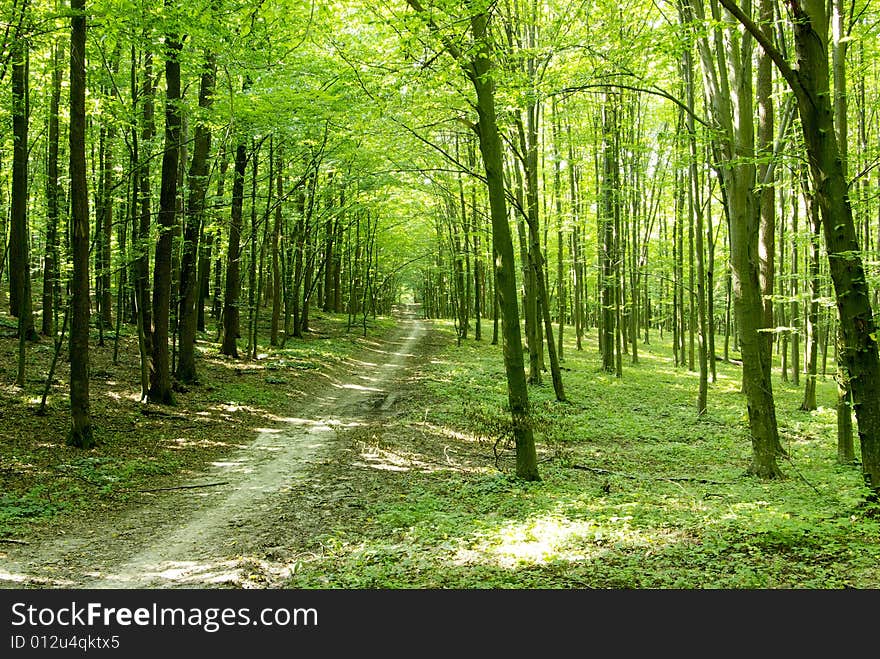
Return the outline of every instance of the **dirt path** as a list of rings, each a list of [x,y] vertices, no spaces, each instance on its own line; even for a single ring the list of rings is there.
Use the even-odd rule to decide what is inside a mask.
[[[10,548],[0,567],[0,587],[113,588],[141,588],[270,587],[281,584],[295,565],[290,557],[306,530],[300,522],[307,516],[297,509],[309,488],[310,467],[333,456],[341,447],[345,433],[364,424],[378,422],[392,411],[409,366],[415,365],[427,328],[412,312],[402,318],[394,335],[352,361],[348,374],[331,379],[299,407],[290,411],[285,427],[262,430],[250,444],[184,486],[200,486],[157,493],[149,503],[123,511],[111,519],[82,520],[75,528],[57,528],[58,536],[36,545],[23,545]],[[336,501],[353,496],[343,478],[335,484],[322,484],[319,494]]]

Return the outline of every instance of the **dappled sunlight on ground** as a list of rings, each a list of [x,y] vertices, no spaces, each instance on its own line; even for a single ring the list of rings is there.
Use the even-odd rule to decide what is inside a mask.
[[[353,383],[343,383],[345,384],[335,385],[337,388],[346,389],[359,391],[382,392],[385,390],[379,388],[366,386]]]
[[[169,448],[205,448],[240,447],[244,445],[228,440],[214,440],[206,438],[196,438],[178,437],[171,440],[174,444]]]
[[[487,532],[479,532],[457,552],[453,563],[461,565],[472,564],[476,562],[493,564],[510,569],[531,564],[542,564],[554,561],[590,561],[600,556],[611,547],[618,551],[626,551],[651,549],[682,541],[685,534],[668,529],[643,529],[632,527],[632,517],[610,517],[600,522],[595,520],[574,520],[553,516],[539,516],[522,521],[511,521]]]
[[[359,460],[352,462],[352,467],[357,467],[390,471],[415,471],[423,473],[429,473],[454,470],[461,471],[466,467],[454,460],[448,453],[444,453],[444,460],[434,460],[423,454],[399,449],[393,450],[375,445],[362,443],[358,454]]]
[[[414,422],[414,426],[423,428],[437,436],[444,437],[465,442],[477,442],[484,441],[484,438],[475,435],[471,433],[461,432],[445,426],[440,426],[427,422]]]

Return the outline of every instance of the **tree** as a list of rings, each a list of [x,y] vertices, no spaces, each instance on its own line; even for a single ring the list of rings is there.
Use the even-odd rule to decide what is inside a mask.
[[[419,0],[408,0],[409,4],[442,41],[444,49],[451,55],[473,86],[476,97],[474,107],[478,116],[476,127],[483,163],[490,208],[494,248],[496,252],[495,271],[502,321],[502,347],[507,381],[508,399],[516,448],[516,475],[524,480],[539,480],[533,430],[531,424],[527,384],[525,379],[516,285],[513,245],[508,224],[506,192],[504,184],[504,164],[503,149],[496,114],[491,40],[488,29],[489,13],[478,2],[471,0],[465,4],[468,11],[467,21],[474,46],[466,51],[460,49],[453,40],[444,35]]]
[[[30,241],[28,225],[28,169],[29,149],[28,134],[29,112],[29,51],[27,37],[24,33],[28,4],[25,0],[21,9],[21,19],[17,26],[11,49],[11,75],[13,146],[10,235],[9,240],[10,288],[10,313],[19,319],[19,332],[22,348],[25,340],[32,341],[37,339],[32,310],[30,268]],[[20,373],[23,367],[23,360],[20,355]]]
[[[59,180],[59,111],[62,77],[62,48],[56,43],[52,50],[52,83],[48,122],[47,174],[46,179],[46,243],[43,273],[42,310],[42,333],[47,336],[54,336],[55,330],[54,315],[56,311],[60,288],[59,283],[59,265],[58,230],[62,192]]]
[[[787,0],[794,37],[798,68],[792,67],[786,58],[732,0],[719,1],[740,21],[768,54],[795,95],[816,198],[819,208],[840,323],[842,343],[840,354],[848,374],[857,422],[862,458],[862,469],[866,482],[875,493],[880,492],[880,358],[877,341],[877,327],[872,308],[867,278],[861,256],[835,123],[828,58],[828,17],[825,3],[818,0]]]
[[[244,191],[244,181],[247,163],[246,145],[243,139],[237,143],[233,176],[231,215],[228,232],[228,242],[226,256],[226,272],[223,308],[223,334],[220,352],[231,357],[238,358],[237,339],[240,335],[240,320],[239,301],[241,293],[240,273],[242,212]]]
[[[90,412],[89,387],[89,327],[90,315],[89,292],[89,217],[85,151],[86,119],[85,95],[86,89],[86,0],[71,0],[70,89],[70,126],[69,130],[71,217],[71,249],[73,260],[70,343],[70,392],[71,426],[66,443],[81,448],[91,448],[94,443]]]
[[[750,36],[740,34],[732,25],[720,26],[720,13],[713,3],[714,41],[707,36],[697,37],[697,46],[701,59],[704,83],[715,128],[715,148],[720,158],[717,166],[724,192],[730,239],[730,256],[733,273],[734,303],[743,363],[743,386],[746,396],[752,447],[752,462],[748,471],[763,478],[776,478],[782,476],[775,457],[781,452],[772,387],[770,356],[766,340],[760,331],[764,328],[764,311],[758,261],[753,257],[759,252],[760,206],[756,193],[757,179],[754,148],[755,143],[751,61],[752,49]],[[689,19],[693,16],[703,23],[706,19],[702,0],[684,0],[684,16]]]
[[[196,301],[198,297],[197,272],[198,238],[202,230],[206,191],[208,183],[208,159],[211,143],[211,131],[206,118],[201,117],[195,129],[193,153],[188,174],[189,197],[186,207],[186,222],[184,230],[180,280],[180,311],[178,315],[179,331],[179,352],[176,373],[177,380],[189,384],[197,380],[195,360],[195,344],[197,325]],[[200,80],[198,108],[205,113],[213,103],[216,64],[213,54],[209,52],[206,56]]]
[[[163,151],[158,221],[159,235],[155,251],[155,261],[153,275],[153,299],[152,364],[150,372],[150,388],[148,396],[151,403],[174,404],[170,370],[169,335],[172,280],[172,240],[177,214],[177,197],[178,169],[180,157],[181,99],[180,53],[182,49],[182,42],[174,29],[169,29],[165,36],[164,48],[166,93],[165,116],[165,146]],[[173,0],[166,0],[166,7],[172,7]]]

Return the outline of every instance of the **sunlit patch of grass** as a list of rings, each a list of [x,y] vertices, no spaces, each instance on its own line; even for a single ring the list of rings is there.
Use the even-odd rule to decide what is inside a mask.
[[[681,540],[682,533],[666,529],[643,529],[632,526],[632,516],[612,516],[604,520],[575,520],[562,516],[545,516],[531,517],[523,522],[508,523],[491,533],[481,533],[468,543],[467,548],[459,551],[455,562],[464,565],[472,563],[488,563],[512,569],[527,565],[540,565],[555,561],[578,562],[595,560],[611,548],[627,551],[650,548],[654,550],[664,545]]]

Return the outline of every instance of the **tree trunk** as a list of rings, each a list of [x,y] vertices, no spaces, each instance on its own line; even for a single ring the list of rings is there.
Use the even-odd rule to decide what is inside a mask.
[[[12,70],[11,74],[12,104],[13,151],[11,197],[11,215],[9,245],[10,313],[19,320],[19,334],[22,339],[32,341],[38,338],[34,325],[31,294],[28,213],[28,156],[29,84],[29,51],[26,39],[21,34],[17,34],[12,45]]]
[[[775,249],[775,179],[770,161],[774,150],[774,118],[772,74],[772,62],[763,50],[758,49],[755,89],[758,119],[756,153],[759,163],[757,169],[757,181],[762,184],[759,192],[760,216],[759,240],[758,244],[759,276],[764,308],[763,327],[774,328],[776,324],[773,315],[773,301],[775,270],[774,261]],[[758,0],[758,18],[767,34],[772,35],[775,0]],[[768,331],[765,335],[768,353],[770,352],[775,334]]]
[[[554,165],[553,191],[555,204],[557,241],[557,260],[556,277],[558,301],[557,306],[558,333],[557,344],[558,357],[560,362],[564,360],[564,330],[567,312],[566,305],[567,297],[566,274],[564,266],[564,247],[565,243],[563,229],[563,201],[560,146],[561,136],[558,107],[554,101],[553,108],[553,122],[552,126]]]
[[[202,231],[208,176],[208,159],[211,143],[211,133],[209,125],[202,120],[195,127],[193,142],[193,153],[188,174],[188,194],[182,250],[179,298],[181,307],[178,316],[179,338],[179,350],[176,374],[177,379],[185,384],[197,381],[197,371],[195,361],[195,345],[198,322],[196,303],[198,297],[197,262],[199,236]],[[215,64],[213,54],[207,53],[200,79],[199,107],[204,113],[212,106],[215,78]]]
[[[707,38],[701,37],[698,42],[703,68],[703,77],[717,129],[717,149],[722,158],[718,166],[725,195],[730,237],[730,256],[733,273],[734,308],[743,363],[743,388],[746,396],[752,447],[752,461],[749,472],[762,478],[777,478],[782,476],[775,457],[783,451],[779,440],[772,386],[770,357],[766,339],[760,331],[764,326],[764,308],[760,283],[760,265],[755,256],[759,254],[760,206],[755,190],[757,181],[754,154],[754,134],[752,100],[751,55],[751,37],[741,35],[733,26],[726,27],[723,41],[721,31],[715,32],[714,55]],[[701,3],[695,2],[692,6],[698,10],[700,20],[704,17]],[[718,22],[720,12],[716,12],[713,4],[713,18]],[[685,6],[685,16],[689,12],[690,4]]]
[[[509,230],[503,171],[503,154],[495,110],[495,87],[491,72],[491,55],[487,40],[488,16],[481,11],[471,16],[471,29],[478,47],[470,56],[470,61],[460,61],[475,88],[479,141],[486,177],[495,248],[498,254],[496,269],[500,310],[502,317],[502,344],[508,388],[508,400],[516,449],[516,476],[526,480],[539,480],[537,461],[522,354],[513,247]]]
[[[240,335],[240,326],[239,303],[241,288],[240,278],[241,238],[244,186],[247,162],[246,146],[242,138],[236,148],[233,178],[231,212],[228,233],[228,243],[226,257],[226,270],[223,307],[223,335],[220,353],[238,359],[237,339]]]
[[[790,277],[791,281],[790,324],[792,328],[791,335],[791,351],[792,385],[800,386],[800,373],[802,369],[800,353],[800,307],[801,303],[799,295],[799,264],[798,215],[793,213],[792,224],[792,256]]]
[[[272,194],[275,175],[273,168],[275,163],[274,141],[270,136],[269,156],[268,160],[269,170],[267,178],[267,184],[266,207],[263,219],[262,236],[258,250],[259,256],[259,261],[257,265],[257,281],[256,302],[251,332],[252,332],[250,359],[258,359],[258,335],[260,315],[260,309],[263,302],[263,293],[265,276],[265,256],[269,239],[269,228],[273,198]],[[256,199],[254,203],[256,208]]]
[[[808,193],[806,197],[808,212],[811,222],[809,273],[810,297],[806,322],[806,337],[807,369],[803,401],[800,409],[806,411],[812,411],[817,409],[816,386],[819,339],[818,324],[819,298],[821,294],[819,277],[820,271],[820,254],[819,243],[821,228],[821,223],[818,206],[814,199],[812,194]]]
[[[46,193],[46,242],[43,275],[42,304],[42,333],[46,336],[54,336],[55,332],[54,316],[57,309],[57,300],[59,296],[59,255],[58,236],[59,208],[62,194],[59,183],[58,159],[59,155],[59,108],[61,92],[62,72],[61,64],[62,56],[62,49],[57,43],[52,50],[52,85],[48,121],[48,143]]]
[[[113,323],[112,312],[112,293],[111,289],[112,249],[111,243],[114,218],[114,171],[113,142],[116,136],[115,126],[109,125],[105,131],[104,149],[101,179],[102,183],[100,212],[96,222],[96,229],[99,233],[100,237],[96,244],[95,249],[100,251],[101,271],[96,271],[97,295],[100,295],[99,310],[101,327],[111,328]],[[118,66],[118,56],[114,55],[113,61],[114,71]]]
[[[831,277],[834,287],[842,335],[841,359],[847,371],[857,423],[862,455],[862,469],[866,482],[876,496],[880,489],[880,358],[876,339],[877,333],[864,266],[861,259],[844,166],[835,127],[828,61],[828,20],[825,3],[818,0],[787,0],[792,16],[798,69],[793,69],[769,40],[759,40],[795,93],[816,196],[820,209]],[[754,35],[759,30],[730,0],[720,0]]]
[[[217,226],[207,227],[203,220],[202,227],[202,240],[200,240],[199,279],[199,288],[197,304],[197,325],[199,331],[206,331],[205,318],[205,300],[211,297],[211,315],[219,319],[220,297],[220,281],[221,261],[219,257],[220,247],[220,230]],[[215,200],[212,204],[213,208],[212,217],[217,218],[216,207],[221,204],[224,196],[225,180],[229,164],[228,153],[224,145],[219,156],[219,164]],[[211,280],[212,260],[215,268],[214,281],[215,293],[211,295]],[[216,245],[217,259],[213,258],[214,245]]]
[[[89,386],[89,217],[85,151],[86,121],[85,97],[86,87],[86,29],[85,0],[71,0],[70,91],[70,119],[69,134],[71,202],[71,249],[73,261],[70,344],[70,393],[71,425],[67,440],[69,445],[87,449],[94,445],[90,413]]]
[[[279,201],[276,202],[272,235],[271,253],[272,269],[272,309],[270,325],[270,345],[275,346],[279,345],[280,316],[281,312],[282,293],[284,289],[284,284],[281,278],[281,273],[279,249],[283,221],[281,200],[283,192],[282,158],[279,147],[276,164],[276,194]],[[270,180],[269,185],[273,184]]]
[[[698,357],[699,373],[697,403],[697,413],[699,417],[707,412],[708,383],[708,361],[707,340],[706,275],[704,240],[704,214],[700,192],[700,181],[697,160],[697,137],[693,112],[695,99],[694,80],[694,66],[692,52],[688,50],[684,53],[683,63],[688,109],[686,122],[690,155],[689,172],[688,202],[692,228],[695,241],[696,271],[696,298],[698,318]]]
[[[254,346],[254,325],[256,308],[259,304],[259,300],[256,296],[257,278],[258,243],[257,238],[258,233],[257,220],[257,191],[259,164],[258,157],[261,144],[257,144],[252,138],[252,154],[251,163],[252,167],[250,203],[250,217],[248,271],[248,314],[247,325],[246,358],[251,360]],[[269,178],[271,181],[271,171]]]
[[[615,355],[616,351],[617,317],[615,313],[617,280],[615,273],[615,262],[617,257],[615,247],[615,196],[617,192],[615,188],[615,170],[618,165],[614,150],[614,139],[617,128],[616,117],[616,109],[610,95],[606,94],[603,104],[602,133],[602,171],[600,217],[600,253],[602,324],[600,345],[601,345],[603,371],[614,374],[616,370]]]
[[[151,371],[152,339],[152,310],[150,276],[150,232],[152,220],[150,174],[151,153],[144,153],[140,159],[137,172],[140,205],[138,231],[133,237],[137,253],[135,264],[135,284],[138,313],[144,333],[142,360],[147,371]],[[144,53],[141,122],[141,144],[148,148],[155,134],[154,111],[154,92],[152,66],[152,54],[148,52]],[[141,398],[146,401],[148,394],[148,388],[143,390]]]
[[[169,32],[165,39],[165,70],[166,92],[165,123],[165,148],[163,153],[158,222],[159,235],[156,246],[153,279],[153,327],[152,362],[148,400],[155,403],[174,404],[170,367],[169,338],[171,291],[173,234],[176,222],[177,206],[178,170],[180,154],[181,96],[179,55],[183,47],[177,35]]]

